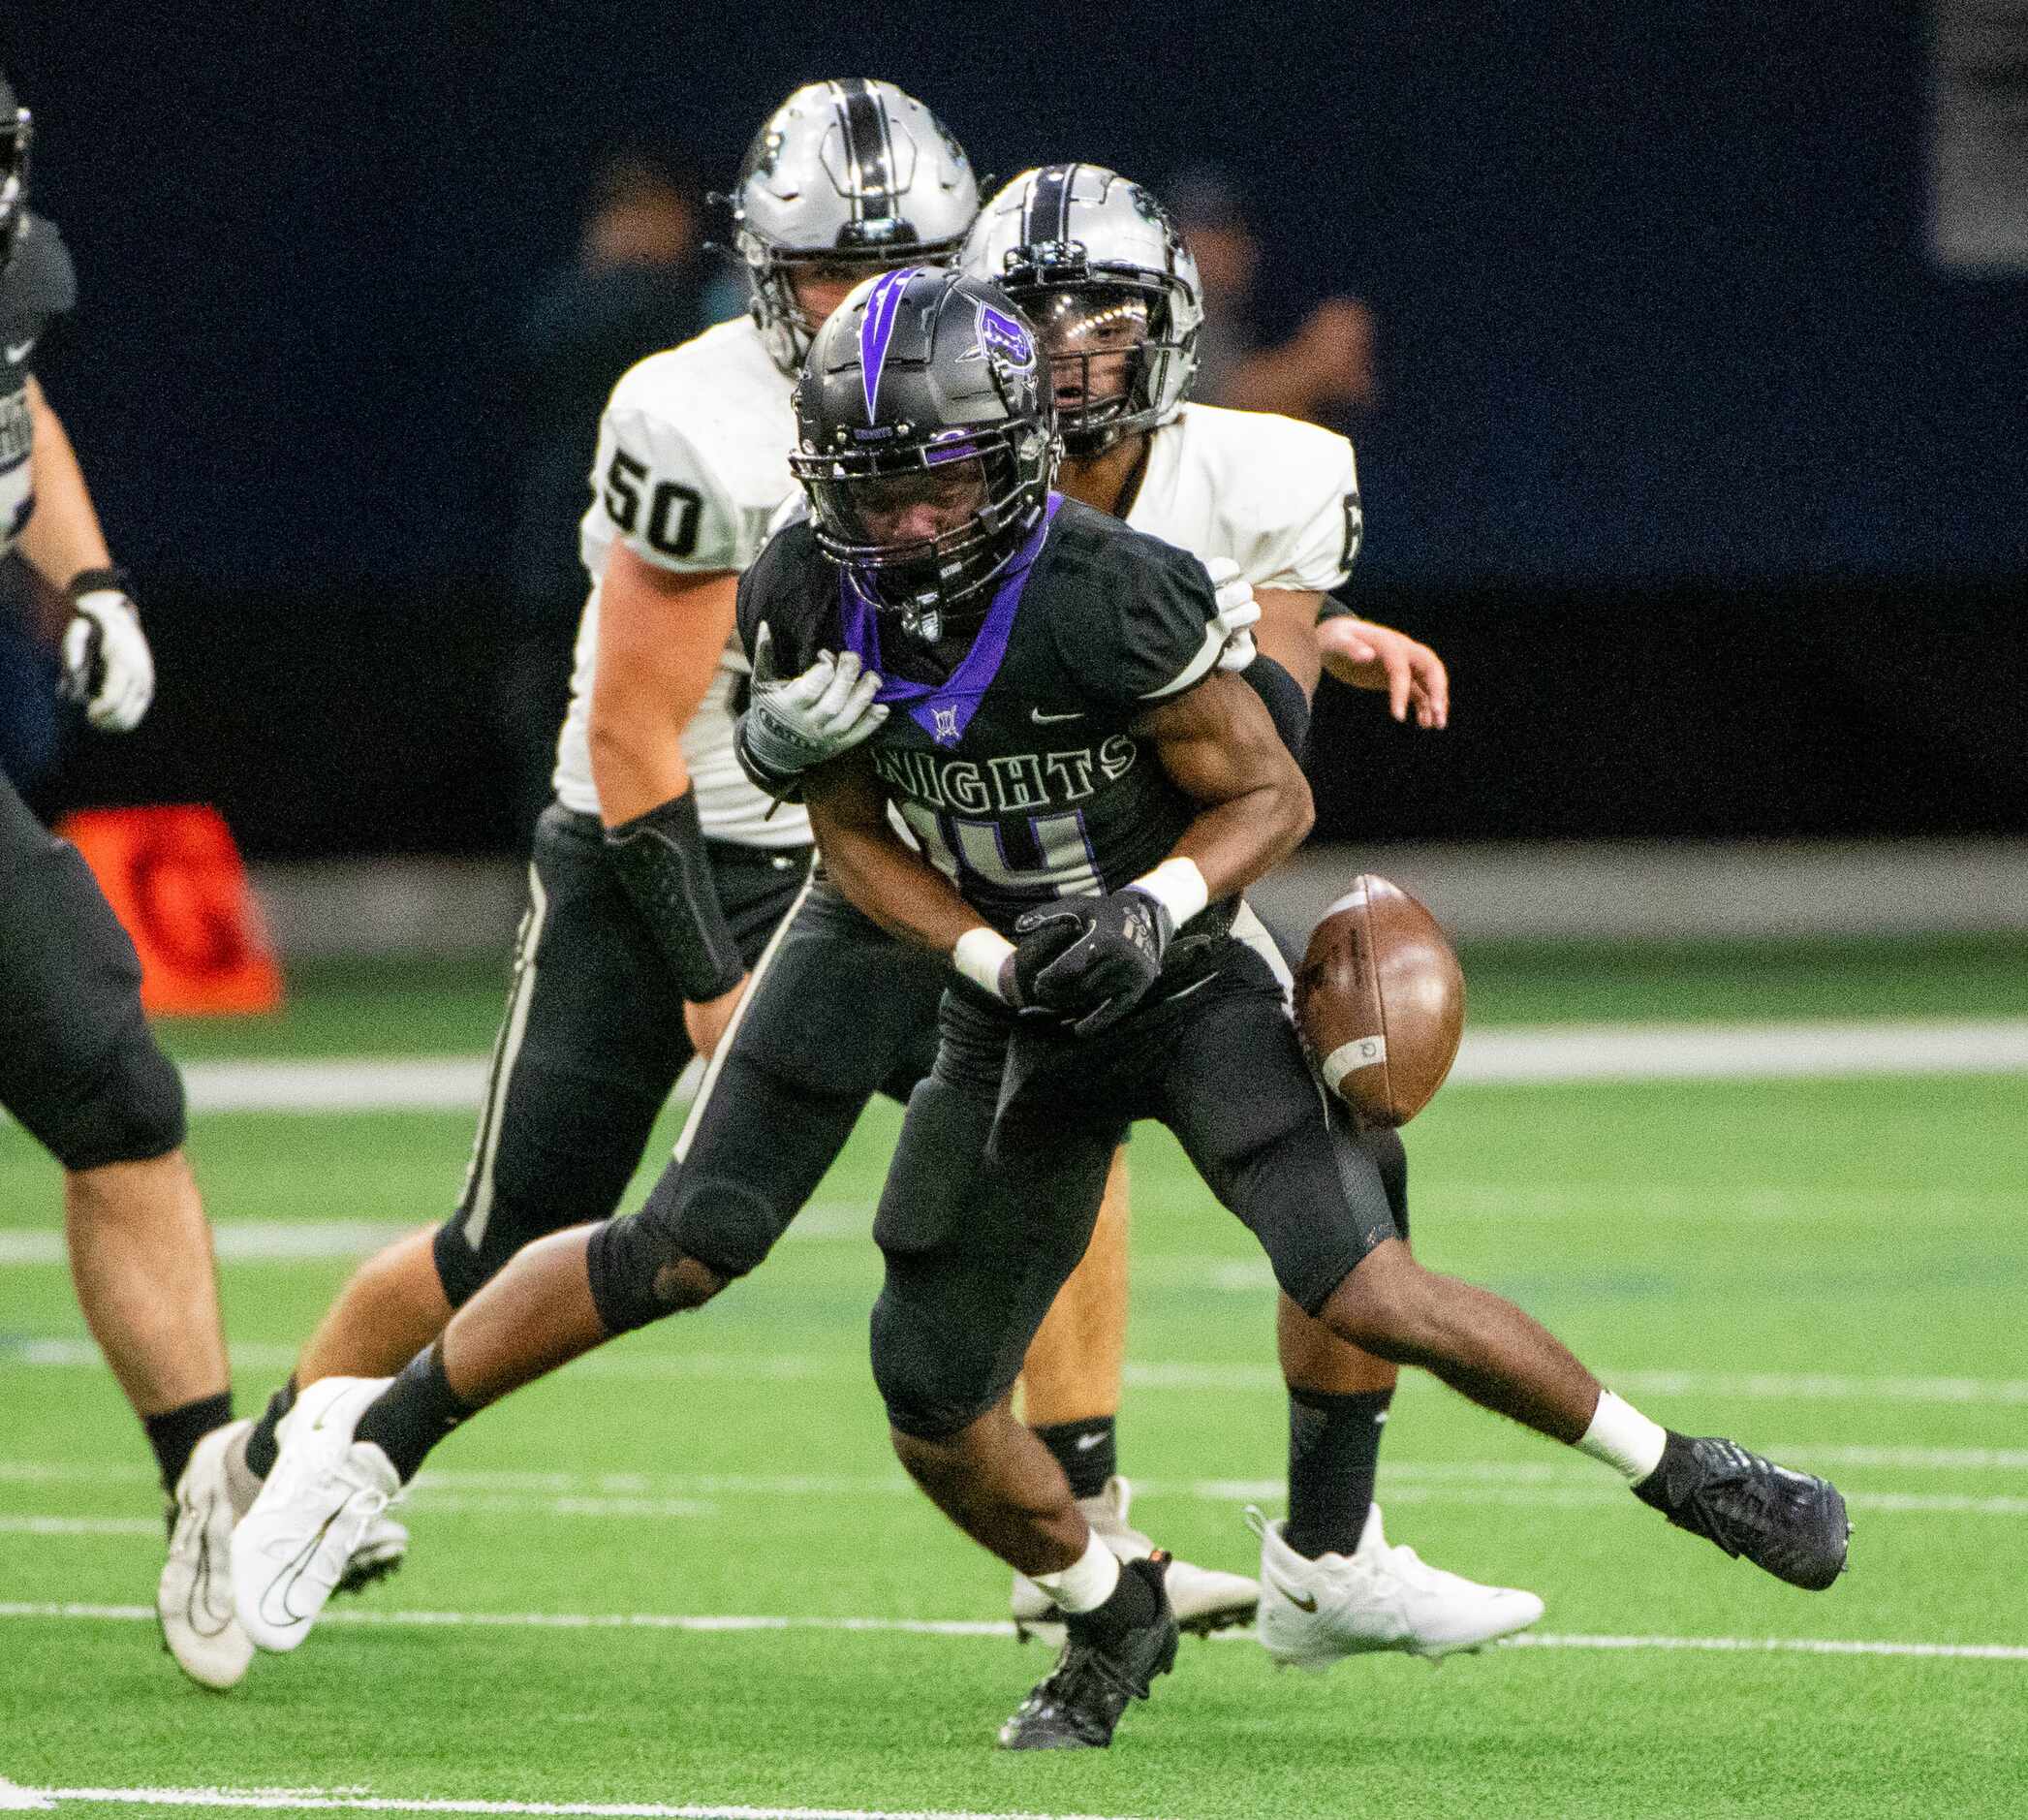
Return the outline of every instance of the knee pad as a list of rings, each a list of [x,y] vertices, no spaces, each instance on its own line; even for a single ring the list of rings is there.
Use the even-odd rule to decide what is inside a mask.
[[[922,1317],[920,1299],[908,1296],[909,1265],[889,1257],[888,1283],[876,1302],[871,1315],[871,1361],[876,1387],[884,1401],[890,1426],[901,1434],[926,1442],[941,1442],[967,1427],[1006,1394],[1006,1385],[990,1389],[966,1385],[963,1373],[952,1371],[949,1342]]]
[[[137,1018],[113,1044],[82,1088],[60,1105],[46,1106],[25,1120],[68,1171],[76,1173],[118,1163],[149,1161],[166,1155],[182,1145],[186,1133],[186,1105],[181,1077],[158,1046],[146,1023]]]
[[[671,1314],[702,1305],[725,1286],[727,1275],[684,1253],[668,1224],[652,1204],[636,1213],[608,1220],[595,1229],[587,1246],[587,1271],[592,1297],[602,1322],[612,1334],[632,1331]]]

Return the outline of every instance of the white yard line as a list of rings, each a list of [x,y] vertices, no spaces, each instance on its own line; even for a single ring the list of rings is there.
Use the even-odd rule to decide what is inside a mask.
[[[1451,1084],[1706,1079],[1810,1078],[2028,1071],[2028,1019],[1971,1021],[1927,1020],[1668,1026],[1647,1024],[1494,1028],[1466,1033],[1450,1079]]]
[[[469,1492],[434,1491],[425,1486],[417,1491],[414,1507],[420,1514],[638,1522],[647,1521],[697,1522],[723,1519],[727,1507],[712,1499],[608,1494],[551,1494],[508,1491]],[[1624,1488],[1606,1479],[1507,1484],[1425,1482],[1383,1469],[1377,1496],[1389,1509],[1425,1505],[1485,1509],[1601,1509],[1633,1512]],[[1848,1483],[1843,1489],[1851,1511],[1866,1517],[1968,1517],[2028,1520],[2028,1496],[1960,1492],[1914,1492],[1856,1490]],[[52,1538],[142,1535],[161,1540],[162,1521],[143,1517],[0,1513],[0,1533]],[[1251,1501],[1279,1503],[1287,1493],[1283,1480],[1265,1479],[1205,1482],[1184,1488],[1136,1480],[1136,1491],[1144,1496],[1179,1495],[1229,1506]]]
[[[2028,1405],[2028,1379],[1948,1376],[1624,1369],[1598,1368],[1598,1375],[1617,1391],[1647,1398],[1680,1396],[1718,1399],[1766,1399],[1895,1404]],[[583,1357],[570,1365],[572,1375],[646,1383],[695,1378],[764,1383],[865,1377],[863,1357],[670,1351],[626,1348]],[[1156,1390],[1279,1394],[1284,1387],[1277,1367],[1267,1365],[1129,1361],[1123,1373],[1127,1386]],[[67,1336],[25,1338],[0,1335],[0,1368],[105,1370],[103,1356],[89,1339]],[[245,1371],[286,1370],[296,1363],[297,1348],[293,1344],[242,1342],[229,1348],[233,1366]],[[1413,1373],[1402,1380],[1402,1393],[1418,1396],[1440,1389],[1432,1379]]]
[[[1007,1620],[930,1620],[845,1616],[700,1616],[643,1613],[608,1614],[387,1612],[354,1607],[328,1609],[319,1620],[322,1625],[435,1629],[633,1630],[708,1634],[820,1632],[898,1634],[954,1638],[1012,1638],[1014,1627]],[[1752,1653],[1759,1652],[2028,1662],[2028,1645],[1966,1644],[1814,1638],[1629,1636],[1525,1633],[1503,1641],[1500,1647],[1583,1650],[1648,1649]],[[67,1603],[0,1602],[0,1620],[155,1623],[153,1607]],[[1211,1641],[1252,1643],[1250,1630],[1217,1633]]]
[[[234,1263],[290,1263],[360,1259],[419,1228],[423,1222],[390,1223],[342,1219],[227,1220],[212,1222],[215,1250],[221,1260]],[[874,1204],[832,1200],[813,1201],[791,1227],[785,1238],[803,1240],[870,1238]],[[68,1263],[62,1232],[53,1227],[0,1229],[0,1267],[63,1267]]]
[[[1101,1816],[910,1809],[835,1808],[703,1804],[557,1803],[385,1797],[353,1790],[311,1788],[27,1788],[0,1778],[0,1810],[52,1810],[67,1803],[95,1803],[163,1808],[235,1809],[277,1812],[319,1811],[518,1816],[584,1816],[596,1820],[1105,1820]]]
[[[902,1471],[820,1474],[687,1473],[425,1467],[411,1490],[442,1509],[442,1494],[546,1494],[556,1497],[639,1496],[670,1499],[764,1496],[801,1498],[920,1494]],[[1774,1439],[1761,1444],[1763,1454],[1812,1467],[1948,1472],[2028,1473],[2028,1449],[1890,1446]],[[1382,1485],[1482,1483],[1525,1485],[1597,1483],[1598,1468],[1561,1456],[1536,1460],[1413,1460],[1389,1455],[1381,1464]],[[0,1458],[0,1485],[152,1485],[156,1475],[143,1463]],[[1282,1493],[1281,1479],[1174,1479],[1135,1476],[1133,1489],[1143,1498],[1177,1496],[1221,1501]]]
[[[1450,1081],[1456,1085],[1661,1080],[2028,1072],[2028,1019],[1978,1020],[1814,1021],[1774,1024],[1636,1024],[1496,1027],[1467,1032]],[[201,1114],[259,1112],[296,1114],[471,1111],[481,1103],[487,1069],[484,1055],[451,1055],[190,1062],[183,1070],[192,1109]]]

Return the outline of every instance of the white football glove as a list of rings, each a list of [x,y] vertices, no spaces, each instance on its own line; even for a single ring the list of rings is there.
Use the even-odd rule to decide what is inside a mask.
[[[1263,614],[1250,583],[1241,574],[1238,563],[1228,556],[1213,557],[1204,565],[1214,587],[1218,614],[1216,623],[1226,631],[1227,641],[1217,667],[1234,673],[1245,669],[1253,660],[1257,652],[1250,629]]]
[[[756,639],[750,702],[740,733],[747,755],[765,774],[790,778],[851,749],[868,737],[888,719],[889,707],[874,701],[883,679],[876,672],[863,670],[858,655],[849,650],[836,657],[825,650],[801,675],[787,680],[775,674],[770,630],[764,621]]]
[[[61,643],[63,675],[59,692],[65,699],[82,704],[88,723],[104,732],[126,733],[138,726],[151,703],[155,678],[151,653],[134,603],[121,587],[109,581],[72,594],[74,614]]]

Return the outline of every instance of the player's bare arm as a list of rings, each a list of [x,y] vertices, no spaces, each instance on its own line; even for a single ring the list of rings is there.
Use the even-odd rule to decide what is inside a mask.
[[[1309,786],[1255,693],[1237,676],[1219,672],[1176,700],[1162,703],[1141,716],[1135,732],[1152,742],[1164,770],[1201,809],[1178,841],[1171,858],[1196,864],[1209,900],[1215,901],[1241,891],[1296,849],[1314,822],[1314,807]]]
[[[663,570],[641,559],[622,542],[612,544],[601,586],[599,653],[589,720],[589,740],[603,818],[608,830],[630,821],[687,791],[691,782],[676,739],[705,696],[733,628],[737,579],[733,573],[693,573]]]
[[[1323,667],[1318,612],[1324,597],[1315,590],[1263,587],[1253,594],[1262,615],[1251,630],[1259,652],[1279,664],[1297,682],[1306,697],[1314,696]]]
[[[810,774],[807,802],[812,826],[830,879],[856,907],[892,934],[942,953],[952,953],[964,937],[981,926],[981,917],[937,871],[899,839],[888,819],[888,800],[865,758],[857,753],[831,761]]]
[[[1018,946],[1012,951],[988,930],[966,936],[954,955],[960,969],[983,984],[993,968],[999,995],[1019,1006],[1040,1006],[1064,1018],[1079,1037],[1094,1037],[1127,1016],[1158,983],[1169,941],[1210,903],[1235,894],[1300,845],[1315,817],[1309,787],[1260,698],[1237,675],[1218,671],[1184,695],[1146,710],[1134,725],[1170,780],[1199,808],[1165,860],[1132,883],[1104,896],[1069,898],[1026,912],[1014,926]]]
[[[16,543],[19,553],[52,585],[63,590],[80,571],[110,567],[111,558],[78,458],[61,421],[32,375],[26,383],[33,426],[31,455],[34,477],[35,507]]]

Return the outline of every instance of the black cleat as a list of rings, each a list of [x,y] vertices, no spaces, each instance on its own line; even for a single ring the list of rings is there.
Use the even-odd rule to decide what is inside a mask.
[[[1108,1747],[1117,1724],[1130,1700],[1148,1698],[1153,1678],[1170,1671],[1177,1652],[1179,1632],[1162,1582],[1169,1556],[1158,1550],[1149,1558],[1123,1562],[1121,1572],[1139,1574],[1150,1583],[1157,1603],[1154,1618],[1103,1647],[1079,1638],[1074,1627],[1051,1673],[1031,1691],[1018,1710],[999,1730],[998,1743],[1008,1749],[1069,1749]]]
[[[1664,1514],[1671,1523],[1710,1540],[1731,1556],[1742,1556],[1788,1584],[1809,1590],[1826,1589],[1846,1568],[1851,1526],[1843,1497],[1827,1480],[1779,1466],[1725,1438],[1688,1438],[1669,1430],[1664,1458],[1655,1472],[1634,1489],[1637,1496]]]

